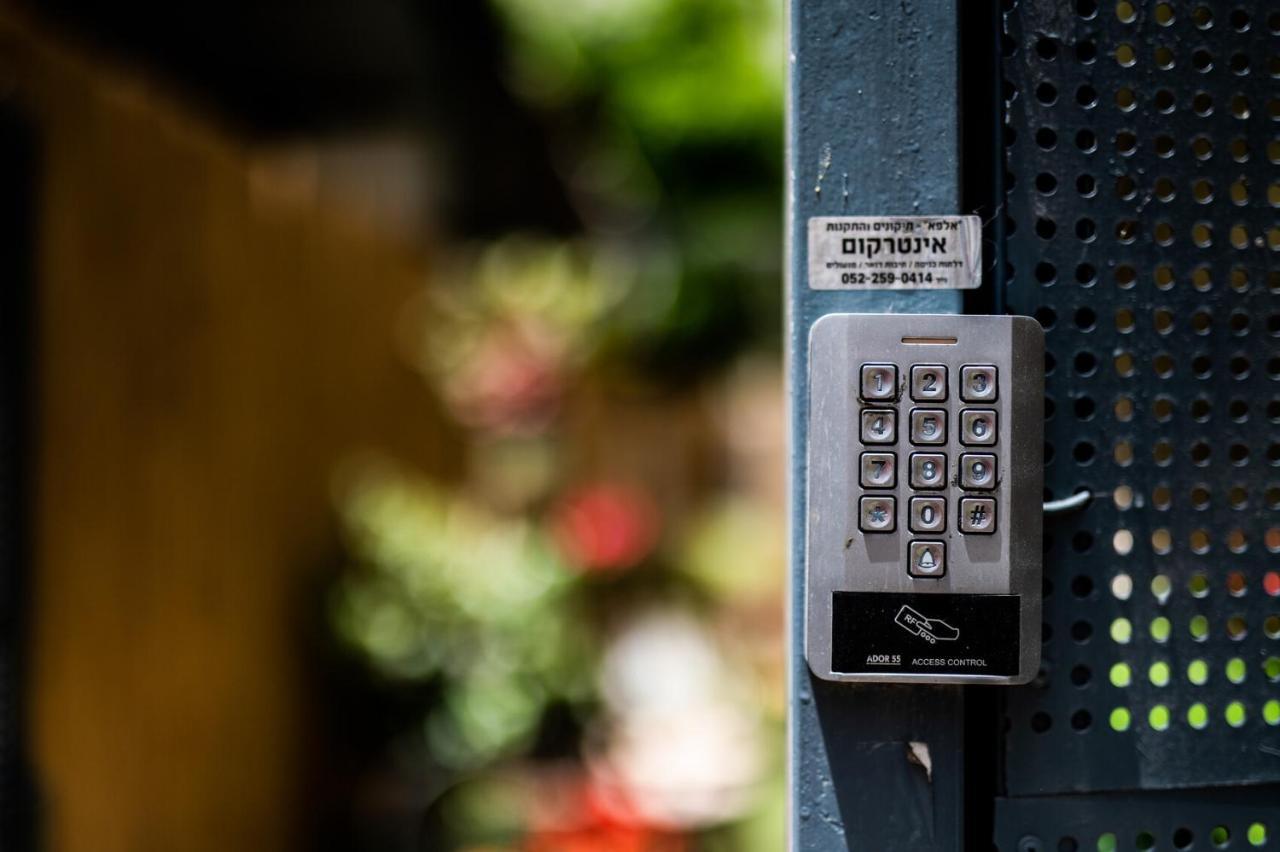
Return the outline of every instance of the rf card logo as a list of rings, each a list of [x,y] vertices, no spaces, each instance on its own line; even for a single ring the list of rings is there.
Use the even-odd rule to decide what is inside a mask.
[[[919,636],[931,644],[935,644],[939,641],[953,641],[959,638],[960,631],[940,619],[933,619],[927,618],[909,606],[903,605],[895,617],[894,622],[913,635]]]

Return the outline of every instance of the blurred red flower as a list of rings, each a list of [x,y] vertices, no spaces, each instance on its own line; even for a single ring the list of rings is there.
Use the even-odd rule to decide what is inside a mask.
[[[524,852],[686,852],[689,847],[683,836],[644,823],[622,802],[587,783],[579,783],[558,791],[561,795],[551,795],[535,815],[535,822],[542,823],[528,834],[521,847]]]
[[[651,553],[657,542],[660,528],[659,514],[652,500],[642,491],[616,484],[596,484],[580,488],[563,499],[552,513],[551,524],[552,533],[567,559],[575,565],[587,571],[604,571],[624,569],[634,566]]]

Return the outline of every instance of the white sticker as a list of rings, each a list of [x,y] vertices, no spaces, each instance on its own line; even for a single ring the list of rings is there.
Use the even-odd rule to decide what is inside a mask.
[[[815,217],[809,219],[808,250],[809,288],[821,290],[908,289],[974,289],[981,284],[981,222],[977,215],[951,215],[947,216]]]

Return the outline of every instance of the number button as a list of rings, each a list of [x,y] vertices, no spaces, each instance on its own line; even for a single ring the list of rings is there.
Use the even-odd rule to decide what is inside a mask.
[[[978,446],[990,446],[996,444],[997,428],[997,412],[989,409],[966,409],[961,412],[961,443],[965,445]]]
[[[913,453],[910,460],[910,475],[909,480],[912,488],[923,489],[939,489],[944,487],[946,474],[946,455],[939,453]]]
[[[945,498],[939,496],[935,497],[912,497],[909,506],[909,527],[912,533],[941,533],[945,531],[946,525],[946,509]]]
[[[863,496],[860,500],[860,530],[865,533],[889,533],[894,531],[896,527],[896,501],[894,497]]]
[[[894,398],[896,394],[897,376],[897,366],[890,364],[864,364],[861,368],[861,396],[867,400],[889,400]]]
[[[963,454],[960,460],[960,484],[963,489],[989,490],[996,488],[996,456],[989,454]]]
[[[959,509],[959,526],[962,533],[975,534],[993,534],[996,529],[996,502],[993,498],[985,497],[965,497],[960,500]]]
[[[940,365],[914,365],[911,369],[911,396],[914,401],[942,401],[946,399],[947,393],[947,367]]]
[[[894,454],[889,452],[863,452],[861,456],[861,468],[860,477],[861,485],[866,488],[893,488],[896,484],[896,459]]]
[[[990,402],[997,400],[997,374],[996,367],[992,365],[964,365],[961,370],[961,397],[964,402]]]
[[[909,549],[909,561],[908,568],[910,576],[930,578],[937,578],[945,575],[945,543],[938,541],[911,541]]]
[[[946,411],[941,409],[913,409],[910,414],[910,438],[912,443],[922,445],[938,445],[946,443]]]
[[[867,409],[863,411],[861,417],[861,436],[863,444],[890,444],[896,440],[896,411],[890,410]]]

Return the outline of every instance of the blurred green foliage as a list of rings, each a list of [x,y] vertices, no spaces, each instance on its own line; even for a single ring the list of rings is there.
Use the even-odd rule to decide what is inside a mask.
[[[605,239],[625,239],[639,255],[643,284],[619,314],[618,341],[633,361],[666,378],[693,378],[726,362],[745,347],[773,349],[780,338],[782,109],[785,63],[782,50],[782,4],[773,0],[494,0],[508,24],[512,42],[511,85],[548,116],[567,180],[590,231]]]

